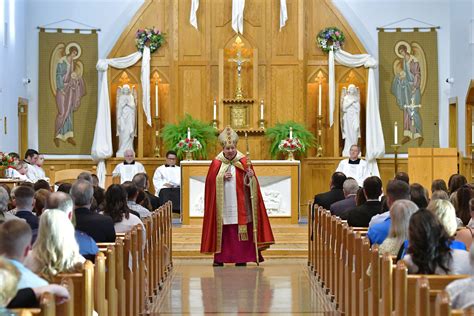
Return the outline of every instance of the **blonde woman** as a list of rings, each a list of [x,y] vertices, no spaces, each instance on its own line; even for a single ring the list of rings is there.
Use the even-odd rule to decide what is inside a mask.
[[[67,216],[63,211],[56,209],[51,209],[42,214],[40,220],[38,237],[24,263],[26,267],[48,280],[52,280],[55,275],[64,272],[73,272],[78,270],[86,260],[79,254],[79,247],[75,238],[75,230],[73,225]]]
[[[472,242],[472,235],[470,230],[466,228],[463,228],[458,231],[457,228],[458,226],[456,216],[456,212],[455,208],[451,202],[447,200],[432,200],[428,205],[427,209],[436,214],[438,218],[445,228],[445,229],[449,236],[455,239],[452,243],[452,248],[453,246],[458,247],[455,249],[462,249],[464,245],[469,252]]]
[[[390,214],[391,222],[389,234],[380,246],[379,249],[382,253],[389,253],[393,256],[397,256],[400,249],[403,244],[408,238],[408,228],[411,215],[418,210],[418,206],[413,202],[409,200],[398,200],[393,203],[390,209]]]

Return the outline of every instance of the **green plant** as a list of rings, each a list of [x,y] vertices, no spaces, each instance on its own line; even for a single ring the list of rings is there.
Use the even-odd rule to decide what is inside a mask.
[[[180,142],[187,139],[187,131],[189,126],[190,130],[191,138],[196,140],[201,144],[201,148],[194,150],[195,158],[207,158],[207,146],[215,142],[216,140],[216,130],[209,124],[193,118],[190,114],[186,114],[184,118],[176,124],[166,124],[162,130],[161,133],[165,146],[170,149],[176,150],[178,158],[182,159],[185,152],[184,146],[177,146]]]
[[[315,137],[306,127],[301,124],[297,123],[293,121],[288,121],[283,123],[278,123],[273,127],[267,129],[266,134],[267,138],[271,141],[270,152],[272,158],[277,158],[278,154],[283,150],[280,147],[281,141],[289,138],[290,127],[292,128],[293,138],[297,138],[302,147],[298,151],[304,154],[309,147],[314,147],[315,143]]]

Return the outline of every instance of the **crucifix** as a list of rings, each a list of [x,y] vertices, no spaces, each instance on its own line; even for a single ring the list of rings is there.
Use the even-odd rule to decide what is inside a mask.
[[[242,57],[242,49],[244,45],[241,40],[239,36],[237,36],[236,40],[232,46],[236,49],[236,58],[232,58],[228,60],[228,61],[236,63],[237,67],[237,82],[236,95],[236,99],[243,99],[242,85],[241,76],[242,67],[243,63],[251,61],[250,60],[250,59]]]

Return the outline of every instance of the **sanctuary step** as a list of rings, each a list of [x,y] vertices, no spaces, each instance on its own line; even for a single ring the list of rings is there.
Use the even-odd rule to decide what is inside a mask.
[[[306,258],[308,249],[308,236],[307,225],[272,224],[272,229],[275,239],[275,244],[262,253],[265,258]],[[209,258],[212,256],[201,254],[200,251],[201,233],[202,225],[177,225],[173,227],[173,258]]]

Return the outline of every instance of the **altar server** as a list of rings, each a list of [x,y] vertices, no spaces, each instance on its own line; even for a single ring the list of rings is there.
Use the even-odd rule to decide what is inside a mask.
[[[132,180],[135,174],[139,173],[146,172],[144,166],[139,162],[135,161],[135,152],[131,149],[126,149],[124,155],[125,161],[121,163],[116,166],[112,173],[115,176],[120,176],[121,180],[121,183]]]
[[[354,144],[350,148],[349,155],[350,155],[348,159],[345,159],[340,162],[335,172],[341,172],[345,174],[347,178],[351,177],[355,179],[361,188],[365,179],[370,176],[367,167],[367,162],[364,160],[359,158],[360,150],[359,146]]]

